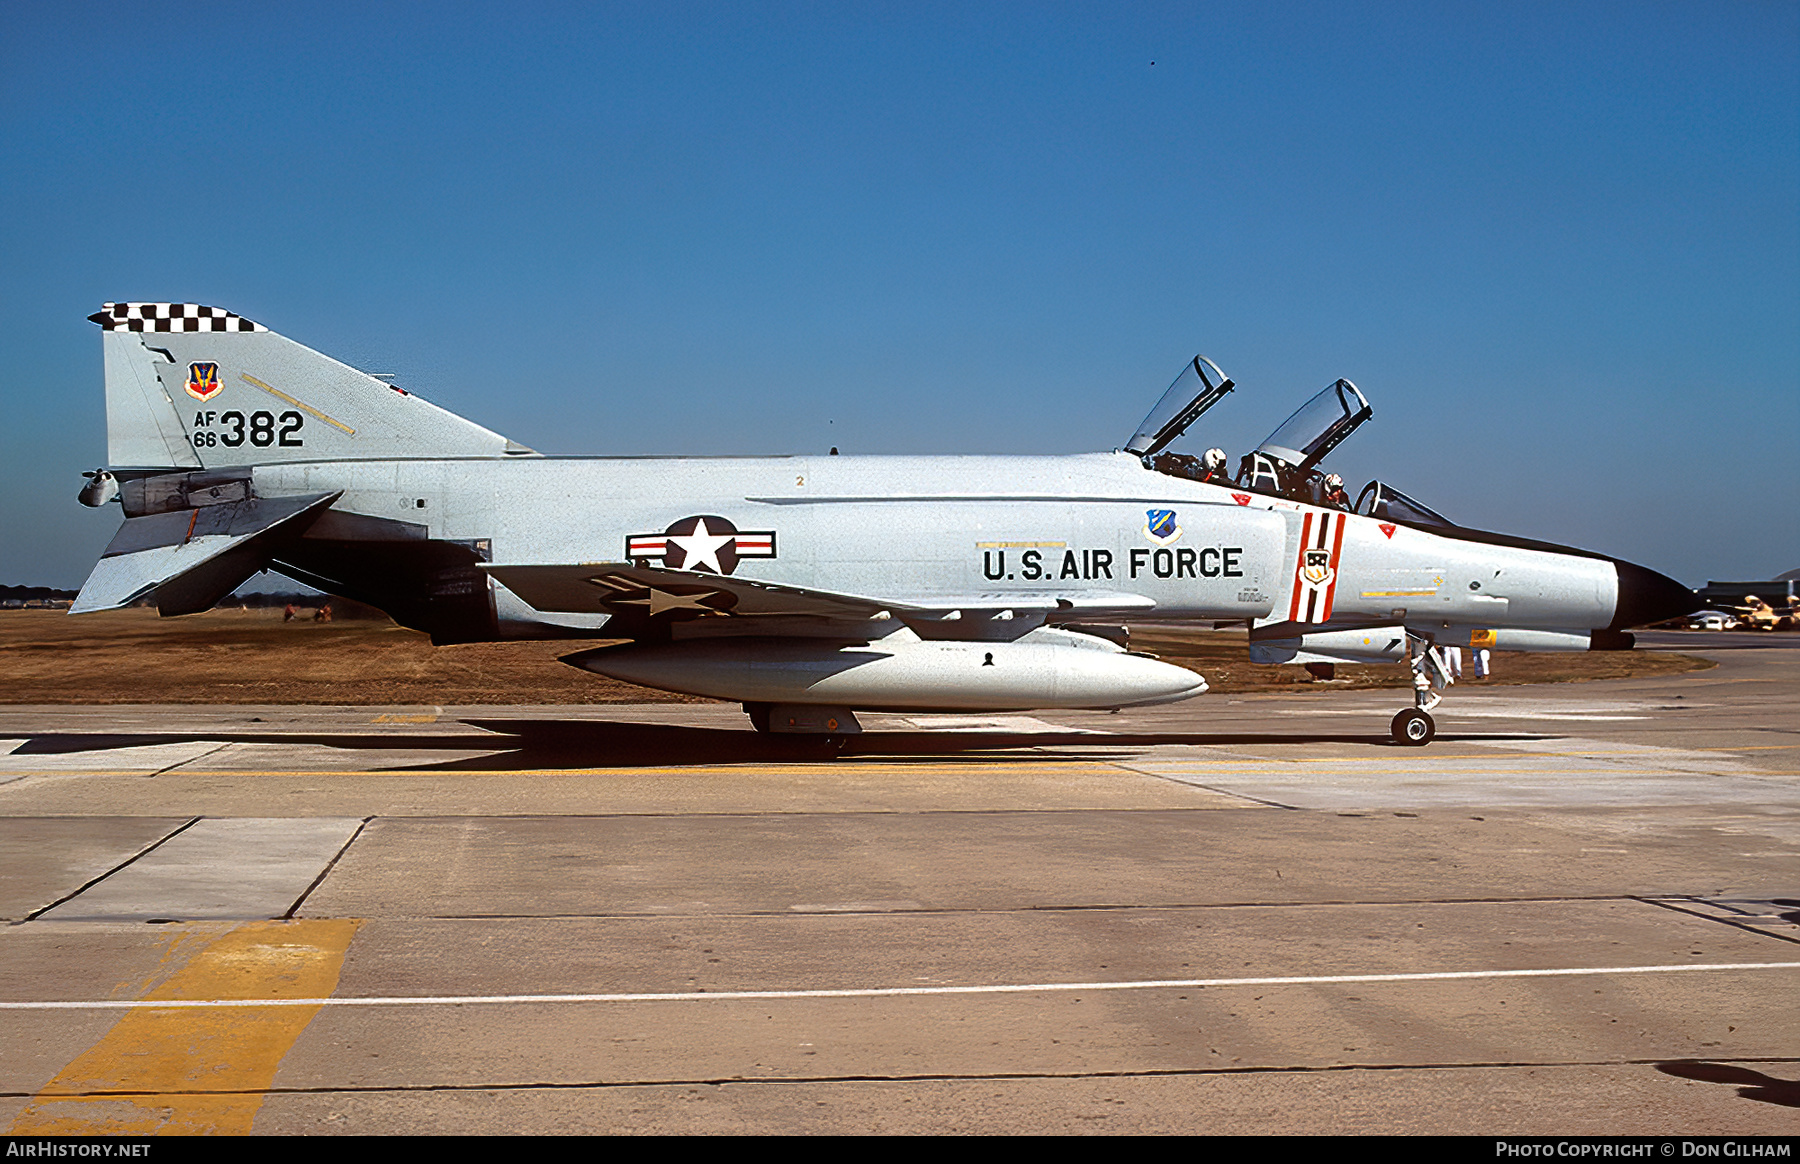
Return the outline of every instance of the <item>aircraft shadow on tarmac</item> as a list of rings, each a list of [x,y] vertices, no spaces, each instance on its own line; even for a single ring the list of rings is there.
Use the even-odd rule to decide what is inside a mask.
[[[392,752],[447,752],[490,751],[488,755],[392,765],[392,772],[457,772],[705,766],[744,763],[854,763],[859,760],[925,764],[957,759],[1106,761],[1134,758],[1147,748],[1170,745],[1241,746],[1277,744],[1357,744],[1381,748],[1398,748],[1385,733],[1169,733],[1095,734],[1080,732],[869,732],[849,738],[841,749],[826,748],[817,737],[758,734],[752,731],[659,724],[581,720],[471,719],[459,721],[494,734],[486,736],[360,732],[296,733],[217,731],[118,734],[44,733],[27,738],[11,755],[67,755],[131,747],[203,742],[318,746],[375,753]],[[1544,738],[1538,733],[1439,734],[1439,740],[1487,741]]]
[[[1738,1096],[1756,1101],[1791,1107],[1800,1108],[1800,1082],[1781,1079],[1737,1065],[1691,1060],[1656,1063],[1656,1069],[1666,1074],[1696,1081],[1738,1085]]]

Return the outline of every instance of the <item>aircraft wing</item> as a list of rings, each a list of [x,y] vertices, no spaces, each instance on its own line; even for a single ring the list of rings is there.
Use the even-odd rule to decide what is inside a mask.
[[[924,639],[1011,639],[1047,622],[1086,619],[1110,620],[1147,614],[1155,609],[1155,602],[1145,596],[1122,592],[1067,592],[1042,591],[941,596],[892,602],[886,607]]]
[[[545,612],[673,616],[729,615],[735,617],[806,616],[846,619],[869,619],[888,607],[874,600],[816,590],[758,582],[741,578],[617,563],[588,563],[569,565],[481,565],[484,570],[533,607]]]
[[[886,615],[902,620],[922,637],[946,639],[1017,637],[1051,617],[1119,617],[1151,611],[1156,603],[1144,596],[1126,593],[1044,591],[919,597],[879,597],[855,595],[729,576],[620,563],[593,563],[568,565],[484,565],[480,567],[537,610],[564,613],[598,613],[680,621],[703,617],[762,618],[802,618],[862,622]]]
[[[164,616],[206,610],[263,566],[251,544],[328,506],[342,494],[335,492],[288,498],[254,499],[127,518],[107,547],[72,606],[71,613],[116,609],[152,594]]]

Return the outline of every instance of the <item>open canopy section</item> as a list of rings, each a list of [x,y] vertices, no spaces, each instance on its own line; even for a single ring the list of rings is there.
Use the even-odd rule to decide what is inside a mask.
[[[1125,450],[1149,459],[1181,436],[1196,420],[1234,388],[1234,384],[1211,360],[1197,354],[1177,377],[1147,416],[1127,445]]]
[[[1339,379],[1324,389],[1299,409],[1258,447],[1257,451],[1281,462],[1298,476],[1308,473],[1332,450],[1372,416],[1372,409],[1357,387],[1347,379]]]

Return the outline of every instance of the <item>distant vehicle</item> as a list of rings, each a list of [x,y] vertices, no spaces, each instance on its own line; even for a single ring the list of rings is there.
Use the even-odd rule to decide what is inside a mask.
[[[1703,610],[1691,614],[1686,621],[1687,628],[1692,630],[1721,631],[1735,628],[1738,624],[1736,618],[1729,614],[1715,610]]]
[[[1674,579],[1597,553],[1460,527],[1389,485],[1371,481],[1355,507],[1318,463],[1373,413],[1350,380],[1329,384],[1246,458],[1237,482],[1200,481],[1185,460],[1160,455],[1236,386],[1207,358],[1191,359],[1123,449],[1071,456],[629,458],[551,459],[225,310],[188,304],[112,303],[90,318],[103,328],[109,465],[90,473],[80,499],[93,506],[118,498],[127,518],[84,586],[74,612],[112,609],[149,596],[165,616],[205,610],[262,568],[383,610],[441,643],[560,637],[626,638],[630,644],[572,654],[569,664],[648,686],[741,702],[757,730],[824,735],[832,745],[860,729],[854,712],[1129,707],[1183,700],[1207,689],[1198,674],[1124,649],[1122,624],[1138,619],[1249,623],[1251,658],[1262,663],[1400,663],[1411,668],[1415,698],[1391,723],[1396,741],[1420,746],[1436,733],[1430,712],[1453,677],[1450,647],[1544,650],[1629,649],[1628,628],[1680,616],[1698,604]]]

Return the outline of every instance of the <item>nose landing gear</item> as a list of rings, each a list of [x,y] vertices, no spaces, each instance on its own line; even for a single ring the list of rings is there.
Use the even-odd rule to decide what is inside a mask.
[[[1391,735],[1396,742],[1404,746],[1423,746],[1435,737],[1436,726],[1433,717],[1425,711],[1415,708],[1407,708],[1396,714],[1391,725]]]
[[[1436,724],[1429,712],[1443,700],[1439,693],[1454,682],[1454,674],[1445,655],[1427,639],[1408,633],[1407,642],[1414,692],[1414,707],[1401,710],[1391,721],[1390,733],[1395,742],[1403,746],[1423,746],[1435,738]]]

